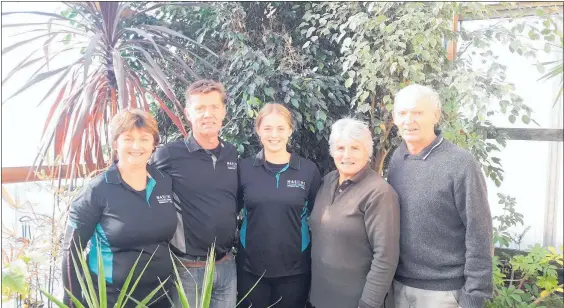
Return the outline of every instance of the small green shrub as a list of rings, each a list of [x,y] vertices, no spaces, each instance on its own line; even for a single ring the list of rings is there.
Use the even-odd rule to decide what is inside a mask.
[[[529,248],[528,253],[509,256],[500,254],[498,248],[493,259],[494,298],[486,303],[486,308],[522,308],[545,307],[563,307],[562,295],[564,286],[558,282],[558,269],[562,270],[563,264],[563,246],[559,252],[553,247],[543,247],[537,244]],[[528,228],[519,234],[512,235],[508,231],[511,227],[523,225],[523,215],[515,211],[515,198],[501,194],[497,194],[500,199],[499,204],[503,205],[503,213],[492,218],[498,224],[494,227],[493,242],[500,247],[509,247],[511,243],[515,243],[520,247],[521,241]]]

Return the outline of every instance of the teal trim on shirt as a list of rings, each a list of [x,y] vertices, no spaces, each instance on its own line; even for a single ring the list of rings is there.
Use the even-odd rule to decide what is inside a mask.
[[[301,216],[301,239],[302,237],[301,246],[301,250],[302,252],[306,250],[310,243],[310,235],[308,226],[307,221],[308,216],[309,218],[309,212],[307,207],[308,203],[308,201],[306,201],[303,208]]]
[[[240,240],[243,247],[246,248],[246,233],[248,221],[247,216],[247,210],[245,207],[243,210],[243,223],[240,232]]]
[[[147,184],[146,187],[146,201],[150,208],[150,204],[149,200],[153,190],[156,185],[156,181],[151,177],[150,176]]]
[[[289,164],[286,165],[286,166],[275,175],[276,181],[276,187],[279,188],[279,181],[281,173],[282,173],[288,169],[289,168]]]
[[[97,275],[99,274],[98,261],[98,256],[101,255],[105,278],[106,282],[112,283],[113,269],[113,254],[106,236],[100,224],[97,224],[94,234],[90,241],[90,247],[89,258],[88,262],[90,270]]]

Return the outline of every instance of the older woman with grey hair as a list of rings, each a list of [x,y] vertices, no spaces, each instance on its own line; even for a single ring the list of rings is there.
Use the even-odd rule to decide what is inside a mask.
[[[375,171],[369,165],[373,150],[373,142],[370,130],[366,124],[355,119],[345,118],[334,123],[329,140],[330,153],[334,160],[337,169],[324,177],[315,201],[315,205],[309,221],[312,233],[312,279],[310,302],[315,308],[345,308],[368,307],[373,308],[388,307],[392,304],[393,294],[388,295],[398,262],[399,250],[399,209],[398,196],[390,185]]]

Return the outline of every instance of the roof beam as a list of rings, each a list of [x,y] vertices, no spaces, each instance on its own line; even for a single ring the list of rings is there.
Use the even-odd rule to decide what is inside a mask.
[[[43,166],[38,169],[34,166],[4,167],[1,168],[2,184],[42,181],[48,181],[54,179],[58,179],[60,174],[61,179],[65,179],[69,178],[71,166],[67,165],[63,165],[61,166]],[[93,165],[88,166],[83,164],[75,167],[75,171],[78,178],[82,178],[91,176],[93,172],[89,170],[95,170],[94,173],[101,171],[103,169],[98,169]]]
[[[487,137],[489,139],[494,139],[501,133],[506,134],[509,140],[514,140],[539,141],[555,141],[560,142],[564,141],[564,134],[563,129],[553,129],[531,128],[496,128],[497,133],[493,132],[488,132]]]

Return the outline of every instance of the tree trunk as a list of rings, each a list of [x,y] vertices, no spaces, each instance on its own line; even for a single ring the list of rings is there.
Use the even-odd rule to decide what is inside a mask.
[[[373,156],[372,167],[375,171],[377,171],[380,175],[384,175],[383,174],[384,163],[388,153],[389,153],[389,149],[381,149]]]

